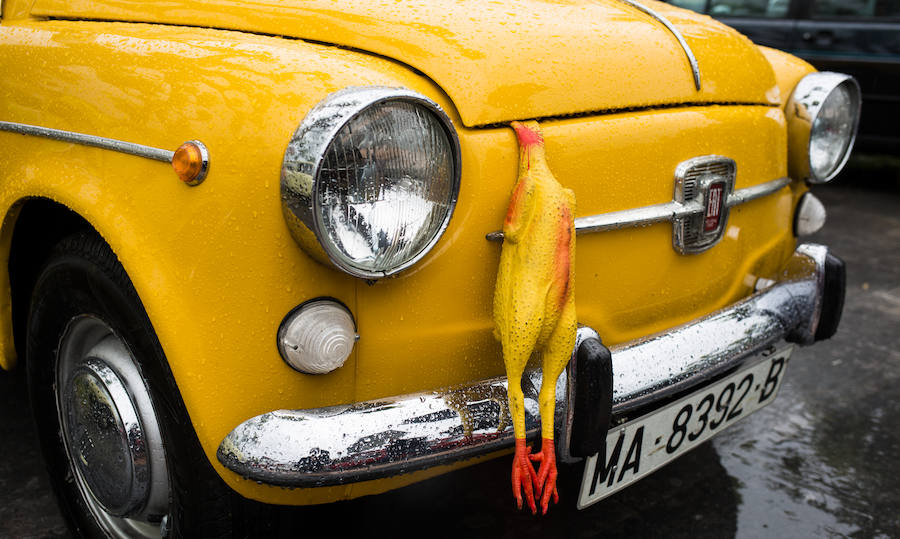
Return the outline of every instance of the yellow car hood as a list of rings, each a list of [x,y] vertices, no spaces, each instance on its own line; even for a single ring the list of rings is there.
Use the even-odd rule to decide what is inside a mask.
[[[617,0],[301,0],[208,0],[202,1],[172,0],[162,3],[121,0],[35,0],[31,14],[39,16],[180,24],[280,35],[349,47],[391,58],[417,69],[432,79],[450,96],[466,126],[502,123],[514,120],[589,113],[610,110],[680,104],[723,103],[777,104],[779,96],[772,69],[757,48],[743,36],[705,16],[649,0],[645,4],[662,14],[681,32],[698,60],[702,84],[698,92],[686,54],[672,33],[659,22],[634,7]]]

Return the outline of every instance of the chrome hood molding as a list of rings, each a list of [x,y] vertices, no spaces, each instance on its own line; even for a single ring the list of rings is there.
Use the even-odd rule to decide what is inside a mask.
[[[684,51],[690,65],[694,81],[695,87],[698,92],[702,89],[701,77],[698,62],[692,50],[681,33],[671,22],[656,11],[640,3],[633,0],[618,0],[627,4],[643,12],[662,24],[669,32],[673,34]]]

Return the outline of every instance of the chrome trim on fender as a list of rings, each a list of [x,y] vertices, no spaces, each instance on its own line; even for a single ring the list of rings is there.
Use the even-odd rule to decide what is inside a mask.
[[[114,139],[68,131],[12,122],[0,121],[0,130],[24,135],[28,135],[104,149],[164,162],[171,163],[174,152],[162,149]]]
[[[303,410],[279,410],[256,416],[237,426],[221,443],[216,454],[223,465],[242,476],[266,484],[297,487],[325,486],[381,478],[482,455],[513,446],[513,429],[507,406],[507,378],[499,377],[452,388],[331,407]],[[800,245],[772,286],[720,311],[672,330],[611,348],[614,378],[613,415],[618,419],[663,399],[702,383],[742,363],[783,340],[807,344],[815,334],[824,291],[826,246]],[[542,373],[528,370],[522,382],[525,398],[526,428],[530,436],[537,437],[540,423],[538,397]],[[567,425],[569,381],[565,372],[557,379],[556,425]],[[568,453],[565,431],[559,433],[559,451]],[[579,329],[580,340],[596,334],[590,328]]]
[[[672,25],[666,18],[654,10],[640,3],[633,0],[618,0],[648,15],[663,25],[672,33],[679,43],[688,59],[692,72],[695,87],[697,91],[701,91],[701,78],[698,63],[694,54],[679,30]]]
[[[633,209],[576,218],[575,222],[576,234],[582,234],[614,230],[625,228],[642,226],[679,219],[695,214],[703,209],[700,201],[692,201],[685,204],[675,201]],[[726,206],[730,208],[777,192],[789,184],[791,178],[783,177],[751,187],[735,190],[726,197]],[[485,235],[488,241],[503,241],[503,231],[496,231]]]

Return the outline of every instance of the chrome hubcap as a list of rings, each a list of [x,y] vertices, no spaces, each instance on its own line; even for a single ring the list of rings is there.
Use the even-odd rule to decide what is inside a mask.
[[[91,356],[73,372],[65,387],[63,403],[68,421],[67,440],[79,473],[96,499],[105,510],[114,516],[127,516],[140,508],[147,499],[149,473],[141,422],[122,381],[106,363]]]
[[[85,315],[72,318],[61,340],[57,358],[56,381],[57,403],[66,449],[79,490],[96,521],[108,534],[118,537],[160,537],[160,525],[168,510],[168,480],[164,449],[158,423],[149,394],[138,366],[124,342],[101,319]]]

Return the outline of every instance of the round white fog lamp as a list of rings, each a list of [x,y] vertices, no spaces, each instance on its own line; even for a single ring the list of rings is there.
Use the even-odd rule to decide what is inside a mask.
[[[325,374],[342,366],[349,356],[357,339],[355,323],[351,314],[342,304],[332,300],[323,299],[309,301],[296,308],[287,315],[279,328],[277,338],[279,352],[286,363],[296,370],[309,374]]]
[[[795,235],[799,237],[811,235],[818,231],[824,226],[827,216],[825,207],[820,200],[811,193],[807,192],[801,198],[798,204],[795,216],[794,227]]]
[[[836,177],[848,160],[856,137],[861,105],[860,89],[855,79],[848,75],[829,72],[807,74],[797,85],[786,108],[789,124],[789,156],[791,175],[796,178],[805,179],[812,183],[825,183]]]
[[[417,262],[433,248],[447,227],[456,204],[460,181],[460,154],[458,138],[450,120],[438,105],[424,96],[406,89],[379,87],[355,87],[332,93],[310,111],[294,134],[285,153],[281,179],[283,210],[292,236],[308,253],[356,277],[376,279],[396,274]]]

